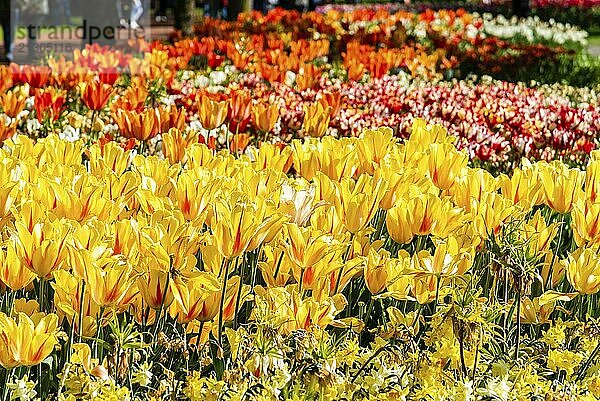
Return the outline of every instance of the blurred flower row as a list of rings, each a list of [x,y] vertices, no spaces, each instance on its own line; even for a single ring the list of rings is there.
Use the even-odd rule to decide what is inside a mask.
[[[483,396],[500,399],[531,399],[537,396],[592,400],[600,398],[598,304],[600,288],[600,156],[595,153],[584,171],[558,162],[525,162],[508,174],[495,175],[469,165],[469,154],[454,147],[455,138],[442,127],[415,120],[409,140],[398,142],[390,128],[364,129],[359,138],[293,140],[288,146],[265,143],[243,155],[214,151],[204,144],[177,147],[191,135],[173,127],[163,136],[166,159],[139,155],[112,142],[89,145],[65,141],[52,134],[36,142],[22,135],[5,141],[0,166],[0,311],[0,376],[3,399],[159,399],[185,397],[189,399],[341,399],[472,399]],[[267,110],[260,109],[254,123],[271,125]],[[160,120],[151,109],[141,122]]]
[[[407,138],[413,118],[423,118],[442,125],[458,138],[457,146],[468,150],[470,158],[493,170],[508,171],[524,157],[540,160],[561,159],[570,164],[583,165],[597,145],[597,136],[600,131],[600,109],[596,90],[574,88],[562,85],[538,85],[533,87],[488,79],[441,81],[413,78],[403,73],[356,81],[324,76],[320,78],[310,75],[311,67],[304,67],[298,74],[288,71],[283,82],[267,82],[254,73],[241,73],[230,65],[208,72],[184,71],[171,75],[167,71],[164,78],[152,72],[164,61],[164,51],[152,50],[142,62],[132,58],[129,63],[154,74],[154,78],[123,74],[91,73],[87,70],[75,80],[45,67],[11,67],[7,74],[18,84],[0,94],[0,139],[5,140],[19,134],[41,139],[52,132],[67,140],[83,139],[89,143],[116,140],[127,148],[137,146],[140,151],[179,160],[185,149],[198,142],[205,143],[212,148],[227,148],[235,152],[244,152],[249,144],[288,142],[294,138],[332,136],[358,136],[363,129],[375,126],[393,126],[395,135]],[[163,136],[172,128],[176,128],[185,135],[185,140]],[[106,57],[107,53],[89,53],[97,57]]]

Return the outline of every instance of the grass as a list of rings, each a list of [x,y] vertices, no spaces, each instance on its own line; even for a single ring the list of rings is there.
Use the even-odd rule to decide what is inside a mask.
[[[590,46],[600,46],[600,35],[593,35],[595,36],[591,36],[588,38],[588,42]]]

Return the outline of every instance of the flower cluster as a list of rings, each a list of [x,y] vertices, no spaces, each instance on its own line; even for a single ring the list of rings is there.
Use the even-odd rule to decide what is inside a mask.
[[[600,289],[600,192],[600,157],[595,152],[585,171],[557,162],[525,162],[508,174],[495,175],[469,165],[469,155],[454,146],[455,139],[442,127],[415,120],[408,139],[400,142],[389,128],[365,129],[358,138],[308,138],[281,145],[265,143],[242,154],[212,150],[206,144],[190,143],[173,153],[173,144],[189,139],[178,128],[170,128],[164,143],[168,158],[139,155],[112,142],[86,145],[81,141],[67,142],[52,134],[36,142],[22,135],[4,142],[0,172],[0,231],[4,240],[0,249],[0,378],[6,399],[58,398],[65,401],[185,398],[193,400],[252,397],[265,400],[406,399],[473,400],[479,397],[514,399],[550,398],[596,400],[600,398],[598,304]],[[271,125],[269,118],[261,116],[260,124]],[[219,109],[216,103],[200,106]]]

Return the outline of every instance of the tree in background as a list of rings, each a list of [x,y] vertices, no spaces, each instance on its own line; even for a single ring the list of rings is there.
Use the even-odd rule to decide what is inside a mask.
[[[530,11],[530,7],[529,0],[512,0],[512,8],[514,15],[518,16],[519,17],[526,17],[528,16]]]
[[[195,8],[195,0],[175,0],[174,14],[175,20],[175,29],[179,30],[184,37],[192,36],[193,32],[193,24]]]
[[[230,20],[236,20],[240,13],[249,12],[253,9],[253,0],[229,0],[228,9],[228,16]]]

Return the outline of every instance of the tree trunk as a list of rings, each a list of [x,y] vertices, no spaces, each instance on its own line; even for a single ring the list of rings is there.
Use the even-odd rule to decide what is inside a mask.
[[[250,12],[253,7],[253,0],[229,0],[228,11],[228,18],[233,21],[236,20],[239,14],[245,12]]]
[[[179,30],[183,36],[188,37],[193,35],[193,27],[195,7],[195,0],[175,0],[174,15],[175,13],[175,29]]]
[[[529,15],[530,9],[530,5],[529,0],[512,0],[512,8],[513,14],[519,17],[526,17]]]

